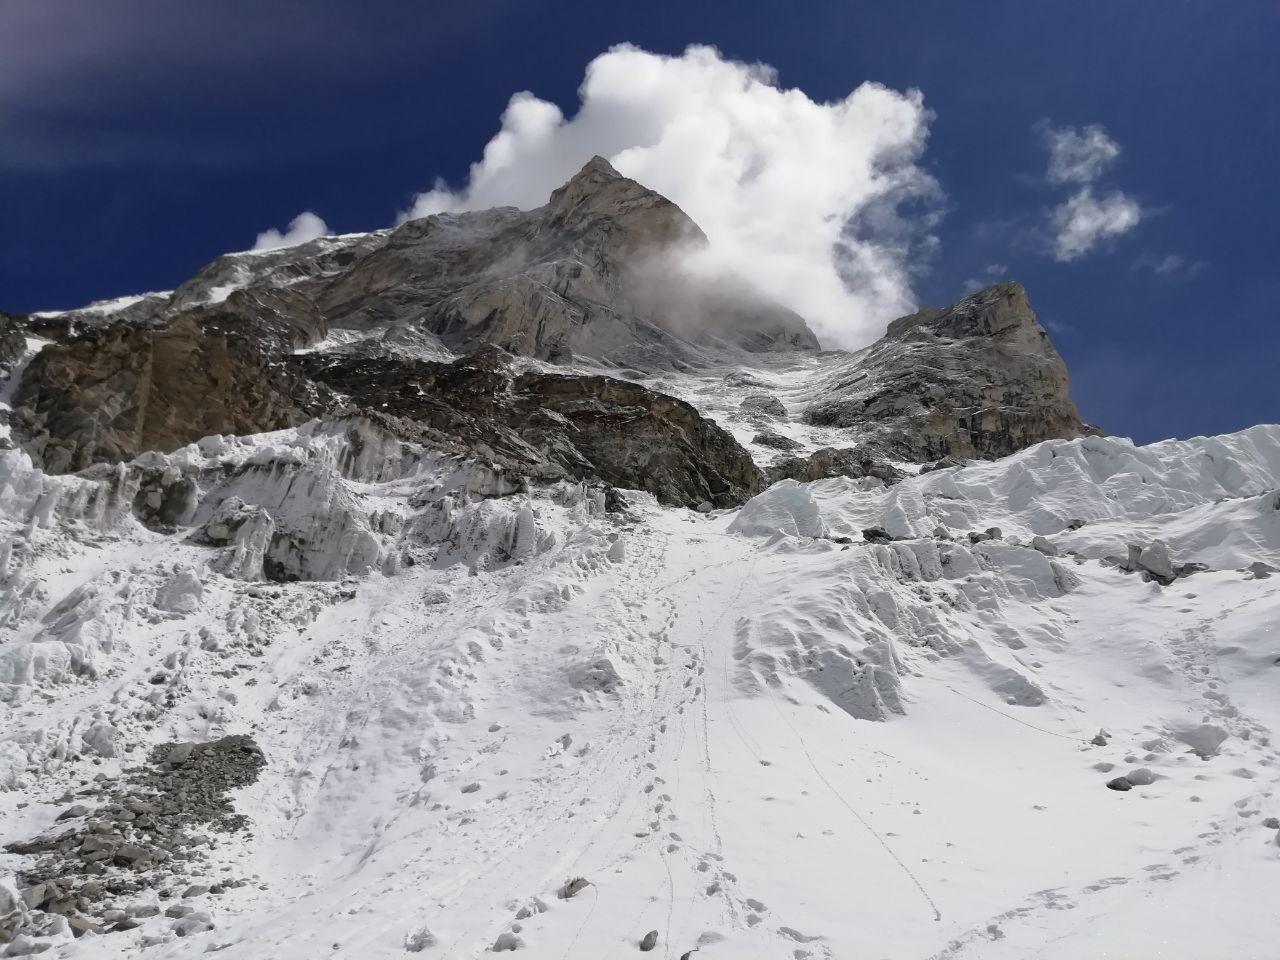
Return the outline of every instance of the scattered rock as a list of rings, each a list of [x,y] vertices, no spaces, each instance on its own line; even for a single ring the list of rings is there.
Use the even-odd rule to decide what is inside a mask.
[[[890,534],[882,527],[871,527],[862,530],[863,537],[866,542],[877,544],[886,544],[894,541],[898,539]]]
[[[798,441],[775,432],[766,430],[758,433],[752,438],[752,443],[758,445],[785,452],[801,448],[803,444]]]
[[[1161,540],[1155,540],[1145,548],[1140,550],[1136,559],[1136,565],[1150,573],[1157,579],[1166,583],[1174,581],[1175,574],[1167,547]]]
[[[1041,535],[1033,536],[1030,542],[1030,547],[1035,550],[1048,556],[1058,556],[1058,551],[1055,545],[1045,537]]]
[[[569,880],[563,885],[558,893],[559,899],[569,899],[574,897],[591,884],[583,877],[577,877]]]
[[[1119,776],[1111,780],[1106,783],[1107,788],[1117,791],[1128,791],[1132,789],[1133,785],[1130,780],[1123,776]]]
[[[1133,786],[1145,786],[1153,784],[1157,778],[1155,774],[1148,768],[1138,768],[1129,772],[1124,778]]]
[[[655,928],[644,935],[639,944],[640,951],[645,952],[651,951],[656,947],[658,940],[658,931]]]
[[[1264,562],[1257,561],[1250,564],[1246,569],[1249,574],[1251,579],[1264,579],[1268,578],[1274,573],[1278,572],[1276,568]]]
[[[515,933],[511,931],[506,931],[499,935],[495,941],[492,948],[492,952],[516,951],[524,946],[524,941]]]
[[[202,912],[195,912],[175,921],[171,928],[178,937],[185,937],[206,932],[213,929],[214,925],[210,914]]]
[[[409,932],[406,936],[404,946],[406,952],[415,953],[421,952],[430,947],[437,945],[438,939],[428,927],[419,927]]]

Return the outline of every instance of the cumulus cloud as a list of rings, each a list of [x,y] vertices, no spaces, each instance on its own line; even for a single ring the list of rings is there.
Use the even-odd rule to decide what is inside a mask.
[[[1106,132],[1102,126],[1094,124],[1081,129],[1072,127],[1055,128],[1042,120],[1040,127],[1050,153],[1047,177],[1051,184],[1085,184],[1094,182],[1120,156],[1120,146]]]
[[[329,229],[324,220],[313,212],[305,211],[292,219],[285,233],[273,228],[257,235],[253,250],[263,251],[298,245],[329,234]]]
[[[1050,212],[1052,255],[1061,262],[1070,262],[1082,257],[1104,240],[1124,234],[1138,225],[1144,216],[1139,202],[1117,189],[1101,195],[1095,189],[1096,183],[1121,154],[1121,148],[1100,125],[1056,128],[1042,120],[1037,127],[1045,141],[1049,156],[1046,179],[1053,186],[1076,185],[1076,190]]]
[[[942,195],[936,183],[917,163],[925,144],[930,115],[917,91],[900,92],[866,82],[840,100],[817,103],[800,90],[780,88],[773,68],[728,60],[712,47],[690,46],[681,56],[663,56],[621,44],[588,64],[576,114],[567,118],[558,106],[525,91],[514,95],[464,187],[456,191],[441,182],[416,197],[407,217],[504,205],[535,208],[596,153],[605,157],[621,172],[677,202],[709,235],[713,265],[746,276],[762,291],[805,316],[828,346],[857,347],[877,337],[887,321],[913,309],[912,271],[936,241],[931,235]]]
[[[1053,245],[1055,259],[1064,262],[1073,261],[1086,254],[1102,240],[1120,235],[1132,229],[1141,221],[1142,212],[1139,204],[1119,191],[1100,197],[1095,195],[1091,187],[1085,186],[1053,211],[1052,220],[1055,231]]]

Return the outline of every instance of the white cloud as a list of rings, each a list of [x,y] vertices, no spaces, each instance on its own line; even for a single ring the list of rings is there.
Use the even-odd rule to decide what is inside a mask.
[[[1084,127],[1054,127],[1046,120],[1037,124],[1049,152],[1046,181],[1053,186],[1078,185],[1073,194],[1050,212],[1050,223],[1053,233],[1051,244],[1053,256],[1061,262],[1070,262],[1083,256],[1104,240],[1121,235],[1136,227],[1143,219],[1143,209],[1137,201],[1117,189],[1100,196],[1093,186],[1121,153],[1120,145],[1109,136],[1102,126],[1095,124]]]
[[[1040,126],[1050,153],[1047,177],[1051,184],[1087,184],[1095,182],[1101,175],[1120,155],[1121,147],[1106,132],[1102,126],[1095,124],[1081,128],[1069,127],[1055,128],[1043,120]]]
[[[1055,259],[1064,262],[1073,261],[1084,255],[1101,241],[1127,232],[1141,222],[1142,212],[1139,204],[1121,192],[1115,192],[1103,197],[1096,197],[1091,187],[1085,186],[1053,211],[1052,222],[1055,229],[1053,248]]]
[[[1134,261],[1134,269],[1148,269],[1159,277],[1175,280],[1190,280],[1200,275],[1207,266],[1203,261],[1191,260],[1179,254],[1170,254],[1163,256],[1143,254]]]
[[[253,250],[262,251],[298,245],[329,234],[329,229],[324,220],[314,213],[306,211],[291,219],[285,234],[274,228],[258,234]]]
[[[827,345],[860,347],[882,333],[885,322],[914,308],[910,279],[914,261],[937,242],[927,234],[937,217],[938,186],[916,163],[923,149],[930,117],[918,92],[901,93],[866,82],[839,101],[819,104],[799,90],[779,88],[772,67],[729,61],[712,47],[690,46],[681,56],[661,56],[625,44],[613,48],[588,64],[577,113],[569,118],[555,105],[526,92],[515,94],[463,190],[453,192],[443,182],[416,198],[408,217],[502,205],[537,207],[595,153],[606,157],[618,170],[677,202],[709,235],[714,263],[750,278],[761,290],[804,315]],[[921,210],[906,214],[900,203],[924,200]]]

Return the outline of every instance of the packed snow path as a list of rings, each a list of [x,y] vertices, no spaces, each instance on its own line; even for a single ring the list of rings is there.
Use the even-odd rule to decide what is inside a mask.
[[[205,869],[254,881],[198,903],[215,917],[212,932],[177,939],[162,915],[133,933],[67,939],[52,956],[133,957],[146,936],[151,957],[195,957],[215,946],[227,958],[479,957],[494,951],[561,960],[627,956],[652,939],[654,956],[802,958],[1125,957],[1269,956],[1280,928],[1271,900],[1280,854],[1262,820],[1276,813],[1280,579],[1241,572],[1244,559],[1280,560],[1280,510],[1246,477],[1232,496],[1176,494],[1179,478],[1164,477],[1164,506],[1109,512],[1052,539],[1080,556],[1053,558],[1019,543],[921,535],[945,509],[976,530],[998,522],[1027,540],[1049,501],[1017,497],[1028,484],[1086,442],[1117,458],[1116,441],[1079,441],[971,469],[972,490],[949,470],[885,489],[849,481],[778,485],[739,512],[708,517],[639,500],[623,522],[571,497],[514,510],[521,560],[492,567],[431,562],[335,583],[247,584],[202,571],[198,603],[156,618],[148,604],[206,549],[180,539],[137,536],[117,545],[64,541],[48,558],[46,609],[129,570],[127,603],[101,595],[83,622],[118,626],[117,646],[95,679],[56,686],[47,703],[12,708],[13,723],[73,740],[96,705],[123,701],[164,663],[183,676],[174,715],[125,733],[155,740],[252,732],[269,761],[261,778],[235,799],[253,832],[222,838]],[[1209,560],[1216,569],[1162,586],[1098,561],[1117,542],[1165,537],[1183,560]],[[7,841],[49,824],[74,768],[50,763],[46,775],[0,797]],[[367,502],[394,499],[399,481],[349,484]],[[904,540],[874,545],[845,534],[876,522]],[[1153,781],[1119,793],[1105,781],[1141,767]],[[268,636],[243,669],[237,637]]]

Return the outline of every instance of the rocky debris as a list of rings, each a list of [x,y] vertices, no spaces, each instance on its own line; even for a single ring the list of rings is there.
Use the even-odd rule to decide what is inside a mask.
[[[146,766],[132,769],[120,784],[105,789],[96,808],[77,802],[58,816],[57,823],[78,824],[6,846],[7,852],[39,858],[18,874],[20,894],[27,913],[9,932],[43,935],[56,915],[68,918],[74,933],[128,930],[159,911],[153,903],[121,905],[120,901],[160,887],[160,897],[174,895],[170,884],[187,872],[217,840],[194,829],[225,833],[244,829],[248,821],[233,810],[228,793],[254,782],[266,761],[250,736],[235,735],[208,742],[163,744],[153,749]],[[178,921],[172,929],[181,937],[212,929],[212,918],[186,905],[173,905],[165,913]],[[244,881],[223,879],[213,884],[185,884],[183,897],[219,893]],[[81,795],[93,795],[92,787]]]
[[[1167,586],[1177,579],[1208,570],[1207,565],[1199,563],[1173,564],[1166,544],[1158,539],[1145,546],[1141,544],[1128,544],[1127,556],[1123,559],[1113,556],[1106,557],[1103,562],[1118,567],[1125,572],[1141,574],[1144,579],[1153,580]]]
[[[969,532],[967,535],[968,540],[973,544],[995,540],[1000,540],[1004,537],[1001,529],[997,527],[991,527],[981,532]]]
[[[403,438],[485,461],[502,471],[538,482],[562,479],[597,480],[615,487],[646,490],[665,504],[694,507],[705,501],[717,507],[735,507],[763,488],[763,478],[749,455],[730,435],[687,403],[627,381],[606,377],[520,372],[510,355],[493,347],[449,363],[397,358],[374,359],[320,354],[300,357],[308,375],[368,411],[395,410],[397,415],[390,424]]]
[[[920,473],[925,473],[954,468],[961,468],[967,465],[970,461],[964,458],[949,455],[933,462],[924,464],[920,469]]]
[[[1261,824],[1263,828],[1270,829],[1280,829],[1280,818],[1274,817],[1266,817]]]
[[[869,449],[862,447],[840,449],[827,447],[818,450],[806,457],[794,457],[777,460],[765,471],[770,484],[785,479],[793,479],[799,482],[808,482],[835,477],[848,477],[856,479],[870,477],[883,481],[886,485],[896,483],[907,475]]]
[[[882,527],[871,527],[863,530],[862,533],[865,541],[869,543],[880,544],[885,544],[893,542],[898,539],[889,533]]]
[[[1090,741],[1091,744],[1095,746],[1107,746],[1109,742],[1109,736],[1104,730],[1100,730]]]
[[[778,398],[770,394],[764,393],[753,393],[745,397],[740,404],[740,409],[747,414],[777,419],[784,419],[788,416],[786,408]]]
[[[798,449],[804,446],[801,442],[769,430],[765,430],[756,434],[752,440],[753,444],[785,452]]]
[[[1246,568],[1246,572],[1250,575],[1250,579],[1260,580],[1268,578],[1274,573],[1280,572],[1274,567],[1262,561],[1255,561]]]
[[[428,948],[437,945],[438,939],[432,930],[426,927],[419,927],[406,934],[404,945],[405,952],[416,953],[422,952]]]
[[[505,931],[497,937],[491,949],[492,952],[513,952],[524,947],[524,941],[513,931]]]
[[[137,489],[133,503],[134,515],[148,527],[159,532],[169,533],[191,521],[199,499],[199,487],[195,477],[169,464],[161,466],[133,465],[138,474]]]
[[[649,952],[656,948],[658,940],[658,931],[654,929],[646,933],[639,943],[639,950],[642,952]]]
[[[918,463],[948,458],[998,458],[1047,439],[1077,437],[1096,431],[1083,421],[1070,397],[1067,369],[1031,309],[1024,289],[1017,283],[1004,283],[982,290],[941,311],[929,307],[891,323],[884,337],[835,373],[822,388],[804,415],[814,425],[852,428],[897,458]]]
[[[1106,787],[1111,790],[1124,792],[1132,789],[1133,785],[1125,776],[1119,776],[1107,782]]]

